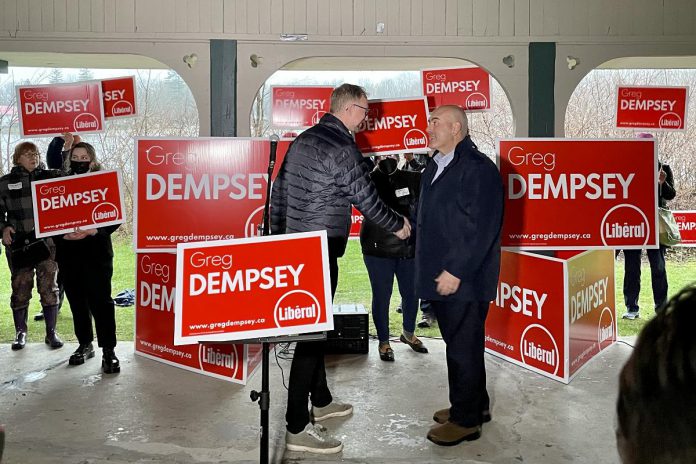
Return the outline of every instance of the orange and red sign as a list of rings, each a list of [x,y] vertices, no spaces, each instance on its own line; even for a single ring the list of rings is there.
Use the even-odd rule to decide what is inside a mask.
[[[330,110],[331,95],[334,89],[329,86],[272,86],[272,126],[282,128],[306,128],[317,124],[320,118]]]
[[[414,98],[379,100],[372,100],[368,103],[369,109],[363,130],[355,134],[356,142],[360,151],[365,155],[384,155],[408,152],[417,153],[428,153],[428,139],[427,130],[429,114],[425,97]]]
[[[135,76],[122,77],[101,80],[105,119],[114,118],[131,117],[137,115],[135,84]]]
[[[136,164],[135,241],[136,251],[171,251],[180,243],[258,236],[266,195],[270,143],[268,139],[232,138],[182,138],[178,139],[142,138],[136,140]],[[282,162],[290,140],[281,140],[278,145],[274,177]]]
[[[617,90],[616,127],[628,129],[663,130],[684,130],[686,122],[688,87],[661,87],[645,86],[637,87],[619,86]]]
[[[18,95],[20,132],[25,137],[33,137],[59,135],[66,132],[77,133],[91,133],[103,131],[104,127],[101,86],[100,81],[86,81],[77,83],[23,86],[17,86]]]
[[[614,260],[612,250],[591,250],[575,254],[567,260],[528,253],[503,250],[501,257],[501,268],[496,299],[490,304],[486,325],[485,345],[488,352],[548,377],[567,383],[589,360],[616,341],[616,331],[614,283]]]
[[[694,247],[696,246],[696,211],[692,210],[687,211],[673,211],[673,215],[680,231],[681,241],[677,246]]]
[[[178,346],[174,346],[174,310],[176,257],[175,253],[142,253],[137,255],[137,267],[136,274],[137,294],[135,310],[135,352],[142,356],[177,367],[236,383],[245,383],[258,365],[260,361],[260,345],[224,344],[206,343]]]
[[[179,244],[177,248],[177,277],[175,307],[175,345],[201,341],[219,341],[238,340],[321,331],[333,329],[333,322],[326,231],[312,232],[203,243]]]
[[[359,238],[362,224],[364,217],[360,212],[355,206],[351,206],[351,226],[349,236],[352,239]]]
[[[430,110],[443,105],[457,105],[468,111],[483,111],[491,109],[490,82],[491,78],[488,72],[481,68],[471,66],[469,67],[424,69],[421,73],[421,77],[423,93],[427,98],[428,106]]]
[[[37,237],[43,237],[73,232],[76,228],[89,229],[122,223],[125,221],[123,193],[121,175],[119,171],[100,171],[98,172],[33,182],[31,185],[32,191],[33,211]]]
[[[657,154],[654,140],[645,139],[623,140],[522,139],[511,139],[498,142],[498,164],[505,189],[505,211],[502,235],[502,246],[520,249],[569,249],[622,248],[628,249],[653,248],[658,247],[657,220]]]

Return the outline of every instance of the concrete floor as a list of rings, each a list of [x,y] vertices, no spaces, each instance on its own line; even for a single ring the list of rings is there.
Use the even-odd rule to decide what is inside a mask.
[[[452,447],[438,447],[425,439],[434,410],[448,406],[444,346],[441,340],[424,340],[431,353],[417,354],[401,343],[394,343],[396,363],[384,363],[378,358],[374,341],[369,355],[330,356],[327,360],[328,377],[335,397],[355,404],[353,417],[327,420],[324,424],[346,443],[342,454],[323,456],[284,452],[284,407],[286,396],[280,369],[271,354],[271,462],[296,463],[348,462],[353,463],[582,463],[602,464],[619,462],[614,442],[614,419],[618,372],[632,349],[623,343],[611,347],[590,362],[567,387],[486,354],[493,421],[485,425],[481,440]],[[4,464],[78,463],[83,464],[110,463],[228,463],[259,462],[259,408],[249,400],[249,391],[260,388],[260,370],[251,380],[250,385],[242,386],[204,377],[134,355],[131,343],[122,343],[117,349],[123,366],[119,375],[101,375],[99,356],[82,366],[69,367],[66,361],[76,344],[52,351],[42,344],[31,344],[19,352],[12,352],[7,344],[0,345],[0,420],[8,426]],[[279,360],[287,379],[290,360]]]

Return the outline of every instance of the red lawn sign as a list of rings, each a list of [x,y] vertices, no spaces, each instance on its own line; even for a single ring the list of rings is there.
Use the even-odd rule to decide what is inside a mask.
[[[364,130],[356,133],[355,137],[359,150],[365,155],[384,155],[408,152],[415,153],[425,153],[429,152],[427,130],[429,114],[425,97],[400,99],[376,100],[369,101],[369,111]]]
[[[122,181],[120,171],[102,171],[86,174],[33,182],[31,185],[32,191],[33,211],[37,237],[44,237],[72,232],[77,228],[88,229],[123,223],[125,220]]]
[[[439,68],[425,69],[421,71],[421,78],[423,94],[427,97],[428,106],[430,110],[443,105],[457,105],[468,111],[485,111],[491,109],[490,83],[491,77],[483,68],[471,67],[445,68]]]
[[[181,244],[177,245],[177,272],[174,343],[178,345],[200,341],[210,342],[247,339],[321,331],[333,329],[333,322],[326,231],[313,232],[201,243]]]
[[[268,162],[271,144],[268,139],[234,138],[182,138],[178,139],[142,138],[136,140],[136,192],[134,229],[136,251],[173,251],[179,243],[259,236],[258,227],[261,223],[266,194]],[[281,140],[278,144],[275,176],[282,162],[290,140]]]
[[[505,211],[502,236],[502,246],[517,249],[587,249],[604,248],[629,249],[654,248],[658,247],[657,220],[657,153],[654,140],[643,139],[629,140],[519,139],[498,141],[498,163],[505,190]]]
[[[104,117],[102,105],[101,81],[85,81],[75,83],[46,85],[18,86],[17,91],[20,113],[20,131],[23,137],[58,136],[65,132],[78,133],[87,133],[102,132],[104,128]]]
[[[128,76],[101,80],[104,104],[104,114],[106,119],[115,118],[131,117],[137,115],[135,84],[135,76]]]
[[[696,247],[696,211],[691,210],[689,211],[673,211],[673,215],[680,230],[681,242],[678,246],[691,247]]]
[[[686,125],[688,91],[688,87],[630,87],[618,86],[617,91],[617,101],[615,117],[616,127],[627,129],[663,130],[684,130]]]
[[[325,113],[329,112],[331,95],[334,89],[326,86],[272,86],[272,126],[280,128],[307,128],[317,124],[319,120]]]
[[[140,355],[159,362],[220,379],[245,384],[259,363],[261,352],[260,345],[248,344],[224,344],[206,343],[178,346],[174,346],[174,311],[176,255],[172,253],[138,253],[137,258],[137,294],[135,310],[135,352]]]

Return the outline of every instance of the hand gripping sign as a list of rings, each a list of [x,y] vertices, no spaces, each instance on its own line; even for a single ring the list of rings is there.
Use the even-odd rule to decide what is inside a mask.
[[[232,138],[209,138],[171,139],[149,138],[136,140],[136,191],[134,231],[136,250],[141,251],[173,251],[178,243],[258,236],[258,227],[261,223],[266,191],[270,143],[268,139]],[[278,145],[274,175],[278,173],[290,140],[281,140]]]
[[[177,248],[177,277],[175,307],[175,345],[201,341],[217,341],[238,340],[321,331],[333,329],[333,322],[326,231],[312,232],[203,243],[179,244]]]
[[[88,229],[123,223],[125,220],[122,182],[120,171],[102,171],[80,175],[33,182],[31,186],[34,218],[37,238],[74,232],[75,228]]]
[[[625,140],[523,139],[499,140],[498,147],[498,164],[503,181],[505,197],[505,211],[502,235],[502,246],[518,249],[583,249],[604,248],[631,249],[658,247],[657,220],[657,153],[654,141],[646,139]]]
[[[17,86],[20,118],[20,131],[23,137],[58,136],[66,132],[77,133],[91,133],[104,131],[104,118],[102,106],[102,97],[100,81],[85,81],[76,83],[64,84],[24,86]]]
[[[356,133],[355,137],[359,150],[365,155],[384,155],[408,152],[417,153],[428,153],[428,142],[427,129],[429,115],[425,97],[416,98],[377,100],[369,101],[369,111],[364,124],[364,130]]]
[[[272,126],[282,128],[307,128],[317,124],[320,118],[330,110],[330,104],[333,87],[328,86],[272,86]]]
[[[688,87],[630,87],[618,86],[617,91],[617,101],[615,117],[616,127],[628,129],[666,130],[685,130],[686,120],[688,92]]]
[[[479,67],[469,66],[469,67],[425,69],[421,71],[421,78],[423,94],[427,97],[428,106],[430,110],[443,105],[458,105],[467,111],[483,111],[490,110],[491,104],[490,82],[491,78],[487,71]]]
[[[115,118],[131,117],[137,115],[135,84],[135,76],[129,76],[102,80],[101,81],[103,95],[104,113],[106,119]]]

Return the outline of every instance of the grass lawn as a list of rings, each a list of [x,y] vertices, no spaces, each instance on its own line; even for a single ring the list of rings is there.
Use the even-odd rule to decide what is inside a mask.
[[[339,261],[340,273],[335,303],[359,303],[370,309],[371,291],[358,241],[353,240],[349,243],[346,255]],[[122,238],[114,240],[115,255],[113,286],[113,295],[126,288],[135,288],[135,256],[130,241]],[[652,317],[652,297],[649,267],[646,261],[642,266],[642,290],[640,299],[641,319],[630,321],[619,319],[619,335],[633,335],[638,333],[648,318]],[[0,266],[0,343],[9,343],[14,337],[13,321],[9,306],[10,292],[10,276],[3,256]],[[696,261],[680,262],[670,260],[668,255],[668,275],[670,296],[678,290],[696,279]],[[134,308],[116,308],[118,340],[134,340]],[[38,295],[34,294],[30,308],[29,329],[29,341],[34,342],[42,341],[44,336],[44,323],[33,321],[33,315],[40,310]],[[58,321],[58,330],[65,341],[75,341],[69,304],[66,299]],[[401,315],[394,311],[399,301],[398,291],[395,287],[391,300],[390,333],[397,338],[401,330]],[[624,310],[622,289],[623,265],[622,261],[617,263],[616,282],[617,313],[621,316]],[[439,329],[417,329],[417,335],[429,337],[439,337]],[[376,334],[375,328],[371,326],[370,334]]]

